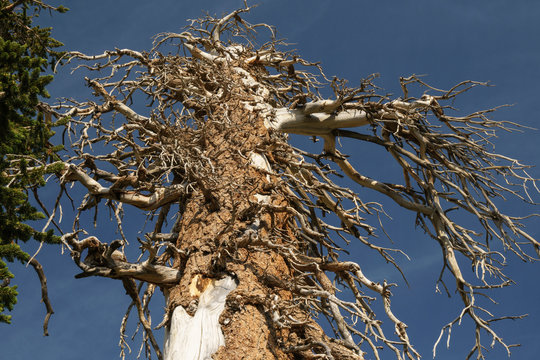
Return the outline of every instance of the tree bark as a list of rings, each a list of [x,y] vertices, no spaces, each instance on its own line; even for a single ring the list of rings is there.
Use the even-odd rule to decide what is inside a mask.
[[[256,167],[249,154],[258,154],[264,157],[273,136],[264,126],[263,121],[256,113],[248,112],[237,102],[233,100],[227,105],[234,110],[226,115],[230,122],[214,122],[209,124],[201,147],[206,158],[212,159],[214,173],[205,179],[201,179],[197,189],[189,197],[179,223],[179,234],[176,247],[190,256],[174,258],[174,267],[181,269],[183,275],[178,285],[170,290],[168,308],[172,309],[179,305],[187,309],[196,296],[190,293],[190,284],[198,274],[204,279],[214,279],[228,275],[237,278],[238,286],[229,296],[225,309],[220,319],[226,345],[217,352],[214,359],[286,359],[290,357],[278,347],[278,339],[283,339],[290,330],[277,328],[270,317],[273,298],[291,299],[290,291],[274,287],[269,279],[290,280],[292,270],[284,258],[276,252],[266,249],[259,251],[246,245],[257,237],[264,238],[279,232],[289,233],[288,216],[284,214],[272,215],[260,206],[260,194],[270,205],[287,206],[287,201],[273,190],[279,183],[278,178]],[[271,239],[277,246],[282,241],[278,236]]]

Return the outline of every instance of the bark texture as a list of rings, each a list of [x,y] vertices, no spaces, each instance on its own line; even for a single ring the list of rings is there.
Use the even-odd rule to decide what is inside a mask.
[[[225,359],[243,358],[250,359],[282,359],[287,357],[277,346],[278,338],[268,313],[273,295],[290,297],[290,294],[271,285],[265,278],[269,276],[284,279],[289,278],[291,272],[283,257],[274,251],[256,249],[248,245],[250,236],[268,236],[282,231],[287,232],[287,216],[272,216],[259,206],[257,195],[267,195],[268,203],[278,206],[286,206],[286,201],[272,190],[278,185],[278,179],[256,168],[251,161],[250,153],[266,154],[269,145],[273,143],[272,136],[264,126],[262,119],[255,114],[245,111],[237,99],[249,97],[239,85],[231,95],[233,100],[226,104],[232,111],[214,123],[209,122],[201,142],[202,156],[212,160],[212,170],[200,177],[197,189],[186,198],[185,209],[179,222],[179,235],[176,247],[188,256],[176,256],[174,264],[184,274],[179,284],[170,290],[169,301],[170,310],[179,305],[187,308],[194,299],[189,293],[189,285],[196,274],[211,278],[222,276],[226,274],[233,275],[238,279],[239,285],[230,295],[222,320],[227,346],[219,351],[218,358]],[[282,240],[277,236],[273,240],[278,245]],[[219,113],[215,112],[212,116],[217,118]]]

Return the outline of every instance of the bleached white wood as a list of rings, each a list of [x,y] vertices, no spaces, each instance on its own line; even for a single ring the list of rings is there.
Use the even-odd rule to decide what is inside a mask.
[[[321,113],[314,113],[306,114],[303,108],[297,109],[278,108],[275,113],[275,117],[271,121],[267,122],[266,126],[282,132],[306,135],[325,135],[330,133],[333,129],[362,126],[369,123],[366,112],[362,110],[345,110],[335,114]]]
[[[164,356],[164,360],[200,360],[209,359],[221,346],[225,345],[225,339],[219,323],[219,318],[225,306],[226,297],[237,285],[234,279],[230,277],[225,278],[214,282],[200,296],[197,310],[193,317],[188,314],[182,306],[176,307],[171,318],[171,322],[169,330],[165,332]]]
[[[258,153],[252,152],[250,155],[251,164],[255,167],[259,169],[266,170],[264,171],[271,172],[272,170],[270,164],[267,158],[263,155]]]

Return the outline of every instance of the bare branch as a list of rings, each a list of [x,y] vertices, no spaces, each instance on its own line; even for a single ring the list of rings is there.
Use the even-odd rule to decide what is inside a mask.
[[[48,325],[50,317],[54,313],[49,297],[48,298],[47,280],[43,270],[42,266],[36,259],[32,258],[29,262],[32,266],[36,272],[40,281],[41,287],[41,300],[44,304],[46,308],[47,313],[44,320],[43,327],[43,336],[49,336],[48,329]]]

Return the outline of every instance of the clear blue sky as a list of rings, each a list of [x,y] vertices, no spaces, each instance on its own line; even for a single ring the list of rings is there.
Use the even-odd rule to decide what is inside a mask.
[[[513,1],[502,0],[452,1],[329,1],[259,0],[260,6],[247,16],[249,22],[265,22],[276,26],[280,37],[285,38],[307,60],[321,62],[326,75],[346,78],[353,84],[372,73],[380,73],[379,86],[399,96],[399,76],[426,74],[425,80],[436,87],[447,88],[462,80],[490,81],[495,87],[478,89],[464,96],[457,106],[465,111],[488,108],[503,104],[514,104],[494,114],[495,119],[515,121],[535,128],[539,127],[538,97],[540,93],[540,2],[531,0]],[[19,303],[13,312],[13,326],[0,324],[0,352],[5,360],[42,359],[117,359],[120,321],[130,301],[120,282],[101,278],[74,279],[73,275],[79,272],[67,254],[61,255],[59,248],[47,248],[38,255],[48,278],[49,292],[55,312],[49,324],[50,337],[42,337],[43,306],[39,302],[39,283],[32,269],[13,266],[20,292]],[[218,15],[242,6],[242,1],[183,1],[96,0],[64,2],[72,10],[63,15],[42,14],[40,22],[54,25],[54,35],[69,49],[92,54],[116,47],[143,50],[150,48],[153,35],[161,32],[180,31],[187,19],[196,18],[204,11]],[[386,200],[385,207],[394,220],[384,222],[397,246],[405,247],[412,260],[399,259],[412,286],[407,287],[395,271],[373,260],[373,255],[362,248],[352,247],[353,257],[362,265],[366,274],[375,280],[387,279],[398,283],[393,302],[396,314],[408,324],[413,343],[425,358],[431,358],[431,349],[441,327],[456,316],[460,310],[458,296],[435,295],[434,286],[440,270],[441,258],[439,247],[414,228],[414,219]],[[490,308],[498,314],[530,314],[528,318],[517,322],[503,322],[497,328],[508,342],[524,345],[513,350],[513,359],[537,359],[540,352],[540,268],[538,264],[524,264],[510,254],[508,272],[519,284],[492,294],[501,303]],[[496,150],[534,165],[539,165],[539,132],[528,130],[522,133],[502,134],[496,144]],[[77,74],[69,75],[69,68],[62,68],[51,88],[52,96],[85,99],[91,94]],[[361,144],[347,149],[363,172],[374,177],[391,176],[393,168],[381,166],[385,160]],[[439,346],[437,359],[463,359],[472,345],[472,330],[467,319],[462,326],[454,328],[449,350]],[[503,205],[511,215],[534,211],[521,203],[509,201]],[[528,222],[530,234],[540,238],[540,221],[535,220]],[[486,358],[491,359],[506,359],[505,353],[498,346]],[[160,321],[162,303],[156,298],[153,323]],[[139,342],[133,342],[129,359],[136,359]],[[97,229],[104,237],[115,229],[112,225]],[[367,199],[377,199],[372,193],[354,186]],[[530,175],[540,178],[540,170],[533,168]],[[132,228],[129,235],[136,237],[138,228]],[[309,144],[295,138],[299,146]],[[392,354],[386,354],[385,359],[393,358]]]

